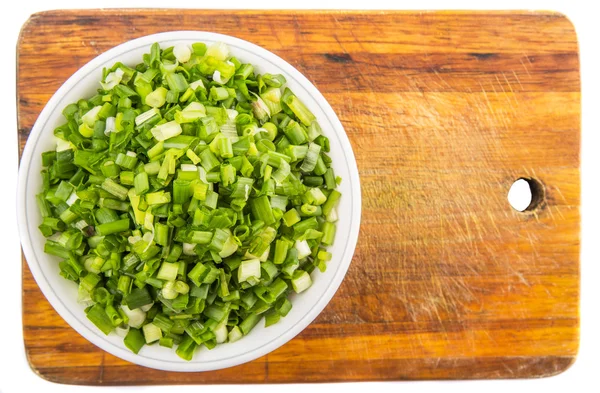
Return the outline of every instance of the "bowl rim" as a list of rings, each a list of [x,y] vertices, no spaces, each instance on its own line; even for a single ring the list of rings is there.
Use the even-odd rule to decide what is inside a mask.
[[[17,190],[17,220],[23,253],[34,278],[45,297],[62,318],[78,333],[98,347],[120,358],[139,365],[167,371],[195,372],[215,370],[235,366],[254,360],[271,352],[289,341],[302,331],[322,312],[338,289],[346,274],[353,256],[358,238],[361,218],[361,191],[357,164],[349,140],[339,119],[325,98],[313,84],[299,71],[286,61],[268,50],[250,42],[233,36],[205,31],[179,30],[147,35],[121,43],[100,54],[80,68],[62,84],[46,104],[37,119],[29,135],[20,161]],[[52,289],[39,265],[30,236],[26,211],[25,192],[30,166],[36,142],[43,130],[51,114],[56,110],[62,97],[84,77],[112,57],[124,54],[144,44],[149,45],[156,42],[190,39],[217,41],[240,45],[257,54],[297,80],[315,100],[333,125],[332,133],[337,136],[344,154],[349,171],[352,202],[350,206],[352,213],[349,235],[339,266],[323,295],[308,312],[294,325],[278,337],[251,351],[225,359],[203,362],[176,363],[144,357],[117,346],[108,345],[108,341],[93,332],[76,317],[64,304]]]

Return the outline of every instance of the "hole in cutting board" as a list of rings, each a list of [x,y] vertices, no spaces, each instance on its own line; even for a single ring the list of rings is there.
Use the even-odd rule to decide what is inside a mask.
[[[527,178],[518,178],[511,186],[507,196],[508,201],[512,208],[520,212],[523,212],[533,210],[538,206],[543,199],[544,195],[544,189],[542,183],[535,179]]]

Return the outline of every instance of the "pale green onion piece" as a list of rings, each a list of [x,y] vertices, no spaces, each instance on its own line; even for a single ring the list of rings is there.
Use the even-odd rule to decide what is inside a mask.
[[[151,131],[151,132],[155,139],[159,141],[163,141],[181,134],[182,130],[181,126],[175,121],[170,122],[155,126]]]
[[[154,91],[147,95],[145,99],[146,105],[150,106],[154,108],[160,108],[165,104],[166,100],[167,93],[167,89],[161,86],[154,90]]]
[[[89,127],[93,127],[98,118],[99,113],[102,108],[102,106],[95,106],[83,115],[82,118],[83,123],[87,125]]]
[[[228,46],[224,43],[220,42],[217,42],[208,47],[206,51],[205,56],[208,57],[210,56],[216,58],[214,59],[219,60],[223,61],[226,60],[229,56],[229,50]]]
[[[320,145],[311,142],[308,149],[307,153],[300,168],[301,171],[305,172],[309,172],[313,171],[317,163],[321,149]]]
[[[111,132],[115,132],[116,128],[115,117],[108,117],[106,120],[104,133],[107,137]]]
[[[270,87],[265,92],[260,95],[264,103],[269,109],[270,116],[273,116],[278,113],[282,111],[281,100],[282,95],[281,90],[277,87]]]
[[[301,241],[297,240],[295,243],[295,248],[298,252],[298,259],[302,259],[310,255],[311,255],[311,250],[306,240]]]
[[[231,343],[235,342],[242,338],[243,336],[243,334],[238,326],[234,326],[228,335],[228,342]]]
[[[255,101],[251,105],[253,110],[254,116],[262,122],[267,121],[271,116],[270,108],[266,104],[261,97],[254,93],[251,93],[256,97]]]
[[[175,263],[163,262],[157,274],[157,278],[163,280],[170,281],[174,281],[176,278],[178,273],[179,267],[179,263]]]
[[[259,279],[261,274],[260,263],[260,259],[252,259],[246,260],[241,262],[240,266],[238,268],[238,281],[241,283],[249,280],[250,278]]]
[[[137,328],[141,327],[146,318],[146,313],[142,311],[142,310],[138,308],[133,310],[129,309],[129,307],[125,305],[122,305],[121,308],[126,316],[127,316],[129,321],[128,324],[130,327]]]
[[[146,343],[147,344],[149,344],[159,340],[162,336],[162,332],[160,328],[155,325],[151,322],[143,326],[143,332]]]
[[[189,84],[189,87],[193,89],[194,91],[198,89],[200,87],[204,89],[205,89],[203,82],[199,78],[199,80],[193,82]]]
[[[155,116],[160,115],[160,111],[156,108],[153,108],[149,110],[140,114],[140,115],[136,116],[135,121],[136,126],[139,126]]]
[[[226,320],[224,320],[214,329],[215,339],[217,343],[217,344],[224,343],[226,340],[227,342],[228,334],[226,322]]]
[[[104,82],[100,82],[101,85],[103,90],[109,91],[111,90],[120,83],[123,77],[124,73],[124,71],[119,67],[114,71],[108,74],[106,77]]]
[[[177,60],[181,63],[185,63],[189,61],[191,56],[191,51],[188,45],[182,44],[178,44],[174,46],[173,50],[173,54]]]
[[[175,121],[180,124],[194,122],[201,118],[206,117],[206,111],[205,106],[198,102],[192,102],[185,108],[181,111],[175,112]]]
[[[310,275],[305,271],[300,270],[296,270],[291,281],[292,287],[296,293],[301,293],[307,289],[312,285],[312,281]]]
[[[179,295],[177,291],[175,289],[175,282],[173,281],[168,281],[163,287],[161,291],[162,296],[166,299],[168,300],[172,300],[178,297]]]
[[[237,251],[238,247],[238,245],[235,239],[231,234],[225,242],[222,249],[219,253],[220,258],[226,258],[232,255]]]

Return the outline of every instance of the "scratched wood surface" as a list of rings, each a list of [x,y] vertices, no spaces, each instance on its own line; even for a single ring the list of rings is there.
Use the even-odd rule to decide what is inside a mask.
[[[23,316],[26,353],[32,368],[45,379],[72,384],[260,383],[421,379],[515,378],[552,376],[570,367],[577,355],[579,336],[580,79],[577,39],[572,24],[559,14],[519,12],[505,13],[292,12],[168,10],[52,11],[33,15],[23,27],[18,44],[18,119],[21,150],[40,111],[57,88],[84,63],[115,45],[140,36],[167,30],[203,30],[235,35],[267,48],[295,66],[322,91],[343,123],[358,161],[363,193],[363,218],[358,246],[347,277],[328,307],[302,334],[271,354],[241,366],[213,372],[180,374],[146,369],[109,355],[82,338],[59,317],[40,292],[24,262],[23,267]],[[538,204],[521,214],[510,207],[506,197],[511,183],[522,176],[537,184]]]

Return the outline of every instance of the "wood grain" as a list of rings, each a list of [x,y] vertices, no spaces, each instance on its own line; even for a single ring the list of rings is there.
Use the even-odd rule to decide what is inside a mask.
[[[88,10],[84,11],[54,11],[33,15],[22,29],[18,45],[18,111],[20,150],[43,106],[58,87],[83,64],[113,46],[136,37],[167,30],[203,30],[235,35],[269,49],[296,67],[321,90],[342,121],[357,157],[363,192],[363,217],[358,247],[346,279],[327,308],[302,334],[269,355],[238,367],[213,372],[181,374],[144,369],[109,355],[76,334],[50,307],[23,263],[23,317],[26,352],[31,366],[44,379],[73,384],[254,383],[427,379],[518,378],[551,376],[569,368],[577,355],[579,336],[580,77],[577,40],[572,24],[560,14],[528,12],[304,12],[164,10]],[[519,214],[510,207],[506,197],[511,183],[521,177],[537,181],[543,193],[536,208]]]

